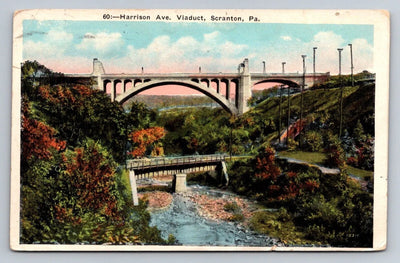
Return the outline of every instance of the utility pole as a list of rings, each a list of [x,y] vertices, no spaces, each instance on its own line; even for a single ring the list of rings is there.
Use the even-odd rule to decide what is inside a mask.
[[[282,62],[282,74],[285,74],[285,66],[286,62]]]
[[[353,55],[352,48],[352,44],[348,44],[348,45],[350,48],[351,65],[351,83],[352,87],[354,87],[354,83],[353,70],[354,69],[353,64]]]
[[[316,72],[316,51],[317,47],[313,47],[313,85],[315,84]]]
[[[282,95],[282,90],[284,85],[281,85],[279,91],[280,91],[279,94],[279,114],[278,131],[278,136],[279,144],[281,144],[281,129],[282,125],[281,114]]]
[[[261,62],[263,63],[263,72],[265,75],[266,71],[266,66],[265,61]]]
[[[343,121],[343,86],[341,74],[341,53],[343,50],[343,48],[338,48],[339,56],[339,74],[340,92],[340,119],[339,134],[339,138],[341,138]]]
[[[301,97],[300,114],[300,124],[299,129],[300,127],[299,136],[299,145],[301,149],[302,143],[302,138],[303,128],[302,130],[303,122],[303,100],[305,84],[305,80],[306,68],[305,61],[306,55],[302,55],[303,67],[302,83],[301,88]]]
[[[289,132],[290,128],[289,130],[290,124],[290,84],[288,87],[288,93],[287,91],[288,97],[288,107],[287,126],[287,147],[289,147]]]

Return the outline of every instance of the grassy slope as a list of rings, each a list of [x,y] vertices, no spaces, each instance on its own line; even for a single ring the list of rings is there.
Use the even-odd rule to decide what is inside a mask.
[[[279,156],[291,158],[319,165],[323,165],[324,160],[326,157],[325,153],[317,152],[292,151],[290,152],[288,151],[283,151],[278,153]],[[369,171],[356,168],[351,166],[347,166],[347,169],[348,173],[359,177],[364,179],[371,178],[373,175],[373,171]]]
[[[364,123],[366,119],[374,114],[374,99],[375,89],[373,84],[363,85],[364,86],[346,87],[344,89],[343,109],[344,115],[344,129],[352,130],[358,120]],[[314,113],[326,111],[330,113],[333,118],[338,117],[340,93],[340,89],[335,88],[327,90],[322,89],[316,90],[309,90],[304,93],[304,116]],[[271,98],[262,102],[252,109],[246,114],[257,115],[262,115],[266,118],[272,117],[277,122],[279,115],[279,98]],[[297,151],[293,152],[280,152],[279,155],[317,164],[323,164],[325,157],[325,153],[318,153]],[[348,166],[348,172],[362,178],[373,176],[373,171],[367,171]],[[301,97],[299,93],[291,97],[291,108],[296,106],[299,107]],[[286,118],[287,97],[282,97],[282,117]],[[277,138],[275,132],[267,137],[267,141],[271,141]],[[367,130],[365,131],[373,135],[373,129]],[[284,121],[281,122],[285,125]]]
[[[344,129],[351,129],[359,118],[363,123],[367,116],[374,114],[374,85],[365,85],[365,86],[345,87],[344,90],[343,110],[344,114]],[[326,111],[330,112],[333,116],[338,115],[339,109],[340,89],[336,88],[332,89],[326,90],[321,89],[317,90],[309,90],[304,92],[304,116],[314,113]],[[247,114],[254,115],[263,115],[267,118],[273,118],[274,121],[278,122],[279,114],[279,98],[275,97],[262,102],[250,110]],[[291,96],[290,100],[291,106],[291,110],[297,107],[299,110],[301,97],[299,93]],[[287,114],[287,97],[282,97],[282,118],[285,119]]]

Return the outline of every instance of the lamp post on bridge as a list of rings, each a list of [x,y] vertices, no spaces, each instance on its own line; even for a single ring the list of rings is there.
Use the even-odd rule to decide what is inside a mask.
[[[286,62],[282,62],[282,74],[285,74],[285,66]]]
[[[315,77],[316,69],[316,62],[315,64],[316,60],[316,51],[317,47],[313,47],[313,73]]]
[[[266,66],[265,61],[261,62],[263,63],[263,72],[265,75],[266,71]]]
[[[316,70],[316,51],[317,47],[313,47],[313,85],[315,84]]]
[[[341,75],[341,53],[343,50],[343,48],[338,48],[339,58],[339,74],[340,92],[340,119],[339,134],[339,138],[341,138],[342,131],[343,113],[343,87]]]

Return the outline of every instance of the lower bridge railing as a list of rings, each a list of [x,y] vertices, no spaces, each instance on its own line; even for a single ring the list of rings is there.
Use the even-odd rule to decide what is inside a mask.
[[[134,159],[126,161],[126,166],[129,171],[129,176],[132,192],[132,196],[134,205],[138,205],[138,200],[136,180],[138,179],[149,178],[158,175],[172,174],[176,176],[175,181],[175,191],[186,191],[186,173],[189,173],[199,171],[207,171],[220,169],[227,185],[229,181],[225,161],[228,155],[216,154],[214,155],[199,155],[176,157],[152,158]]]
[[[212,155],[198,155],[175,157],[149,158],[127,160],[127,169],[134,171],[136,176],[140,178],[151,177],[156,175],[165,174],[171,174],[179,172],[184,172],[188,173],[191,172],[202,171],[215,170],[217,166],[222,162],[225,162],[227,155],[216,154]]]

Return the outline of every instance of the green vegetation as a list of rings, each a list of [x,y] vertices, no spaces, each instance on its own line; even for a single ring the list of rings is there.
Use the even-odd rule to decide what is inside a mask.
[[[142,95],[138,94],[129,101],[134,102],[137,104],[144,104],[150,108],[158,108],[156,109],[164,108],[180,106],[192,106],[208,104],[213,105],[217,104],[216,102],[207,96],[203,95],[174,96],[162,95]],[[128,101],[127,105],[131,105]]]
[[[361,169],[350,166],[347,166],[347,172],[352,175],[356,176],[368,181],[373,179],[374,172],[372,171],[363,170]]]
[[[321,152],[315,152],[295,151],[282,151],[278,153],[279,156],[296,159],[302,161],[319,165],[323,165],[325,161],[326,157],[326,154]],[[346,167],[348,173],[359,177],[365,180],[370,180],[373,176],[373,171],[364,170],[348,165]]]
[[[290,151],[292,152],[286,151],[282,151],[278,153],[279,156],[291,158],[304,161],[310,163],[319,164],[323,164],[325,159],[326,159],[326,154],[319,152],[314,152],[294,151]]]
[[[263,211],[259,211],[255,213],[251,219],[249,224],[251,229],[259,233],[265,234],[272,237],[279,238],[282,242],[286,244],[293,245],[320,244],[319,242],[311,241],[306,239],[304,232],[298,230],[295,225],[290,215],[285,208],[281,208],[277,212]]]
[[[149,226],[150,215],[146,210],[147,204],[140,200],[140,206],[133,206],[128,174],[119,167],[118,162],[123,162],[125,158],[128,134],[132,131],[150,127],[153,113],[149,110],[125,112],[117,103],[112,103],[106,95],[89,87],[75,84],[59,85],[58,82],[63,79],[61,75],[52,72],[36,62],[26,62],[22,68],[21,176],[21,234],[20,243],[95,244],[167,244],[174,241],[173,237],[163,241],[159,229]],[[135,104],[131,108],[140,109],[140,105]]]
[[[132,102],[124,109],[118,104],[110,101],[104,93],[76,83],[67,83],[61,74],[52,72],[36,62],[26,62],[22,67],[21,184],[21,243],[160,244],[172,244],[177,240],[172,236],[163,241],[157,228],[149,226],[150,216],[143,201],[136,207],[132,205],[128,174],[120,168],[127,158],[139,158],[147,156],[225,153],[233,156],[227,163],[231,190],[256,201],[264,208],[275,208],[279,212],[265,211],[256,212],[250,222],[250,227],[255,231],[277,237],[290,244],[314,244],[356,247],[368,247],[372,245],[372,213],[373,195],[349,178],[348,173],[373,181],[374,139],[374,84],[344,87],[343,98],[344,119],[342,137],[338,137],[339,117],[340,81],[345,84],[349,80],[334,78],[303,93],[303,123],[300,123],[300,94],[291,96],[290,117],[288,121],[287,96],[282,97],[280,114],[278,88],[263,92],[249,101],[255,107],[241,116],[231,116],[220,108],[189,108],[164,111],[153,110],[142,103]],[[155,100],[159,107],[200,104],[209,101],[203,97],[189,98],[172,97],[163,104],[158,103],[162,98]],[[221,185],[214,173],[198,173],[188,176],[188,180],[216,186]],[[228,202],[223,209],[233,214],[230,221],[244,221],[244,215],[237,204]],[[312,164],[340,169],[340,175],[325,175]],[[304,161],[308,164],[290,164],[283,159],[275,160],[276,155]],[[141,191],[170,190],[158,186],[146,188]],[[289,139],[284,131],[289,127]],[[363,72],[359,79],[369,75]]]
[[[250,226],[256,231],[278,237],[287,243],[306,244],[328,244],[334,246],[352,246],[368,247],[372,246],[372,209],[373,199],[372,195],[362,190],[359,184],[349,179],[347,175],[343,173],[335,175],[324,175],[315,167],[305,164],[297,164],[293,166],[288,166],[283,163],[277,164],[274,159],[272,149],[261,150],[254,159],[235,163],[229,168],[230,180],[230,188],[236,192],[258,201],[266,207],[273,207],[281,209],[280,213],[268,212],[256,213],[250,221]]]
[[[233,214],[229,217],[229,221],[236,222],[240,222],[244,220],[244,216],[242,213],[240,206],[235,202],[229,202],[224,205],[224,210]]]

